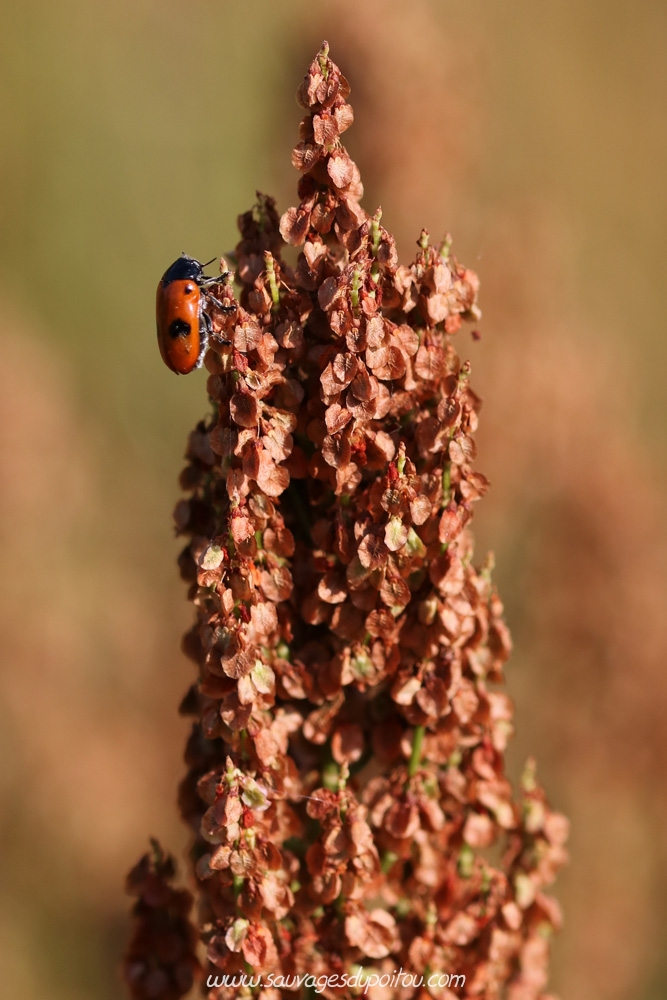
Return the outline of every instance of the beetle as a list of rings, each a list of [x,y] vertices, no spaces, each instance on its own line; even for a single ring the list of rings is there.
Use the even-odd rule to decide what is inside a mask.
[[[234,312],[235,306],[224,306],[209,292],[209,286],[222,283],[228,277],[229,271],[215,277],[205,277],[204,268],[213,261],[204,264],[183,252],[180,257],[166,270],[157,287],[156,304],[157,336],[162,359],[170,370],[178,374],[188,374],[196,368],[201,367],[212,329],[210,317],[206,310],[207,303],[211,302],[224,312]]]

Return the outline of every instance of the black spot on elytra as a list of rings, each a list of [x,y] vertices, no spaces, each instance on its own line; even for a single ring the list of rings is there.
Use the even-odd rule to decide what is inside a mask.
[[[175,339],[181,336],[188,336],[191,331],[191,327],[189,323],[182,319],[178,318],[173,320],[168,329],[169,335],[174,339]]]

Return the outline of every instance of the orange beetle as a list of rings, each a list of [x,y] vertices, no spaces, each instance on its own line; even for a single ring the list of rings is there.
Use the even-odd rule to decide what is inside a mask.
[[[161,355],[168,368],[178,374],[188,374],[202,364],[211,330],[211,320],[205,309],[207,302],[211,301],[224,312],[233,311],[234,307],[224,306],[207,291],[209,285],[223,283],[229,272],[213,278],[205,277],[203,272],[206,265],[184,253],[166,271],[158,284],[156,302],[157,336]]]

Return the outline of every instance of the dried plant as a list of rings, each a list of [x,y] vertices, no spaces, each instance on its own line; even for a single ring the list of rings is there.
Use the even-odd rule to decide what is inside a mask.
[[[667,569],[662,493],[650,439],[637,433],[636,416],[645,385],[627,376],[628,357],[574,295],[572,263],[577,253],[563,205],[527,187],[513,192],[501,208],[497,198],[480,200],[480,166],[496,153],[485,147],[492,130],[483,126],[494,100],[483,80],[486,59],[481,22],[460,32],[439,6],[424,0],[410,7],[411,31],[406,33],[404,8],[370,0],[339,24],[335,46],[348,67],[364,68],[354,83],[355,114],[365,127],[355,133],[357,158],[364,166],[364,184],[383,203],[400,251],[412,238],[415,217],[438,233],[447,218],[484,259],[484,308],[492,320],[482,346],[476,349],[475,379],[493,387],[488,419],[481,424],[476,443],[493,487],[493,508],[484,510],[484,533],[513,565],[503,591],[521,638],[520,658],[512,672],[512,694],[520,704],[522,746],[539,731],[539,758],[553,788],[560,790],[577,830],[576,861],[558,888],[568,915],[568,938],[560,942],[553,964],[563,995],[615,1000],[652,988],[663,953],[651,929],[664,923],[660,891],[666,869],[664,847],[654,830],[665,822],[664,800],[645,790],[662,786],[667,745],[659,718],[667,711],[667,683],[662,665],[667,655],[667,631],[661,610]],[[618,543],[628,534],[628,494],[618,483],[632,483],[632,545]],[[608,941],[623,938],[626,947],[609,952]],[[623,815],[623,823],[604,824],[603,815]]]
[[[293,976],[315,977],[325,995],[374,997],[458,996],[528,1000],[545,997],[549,932],[560,923],[557,903],[544,893],[565,858],[566,820],[549,809],[529,761],[517,802],[505,774],[504,753],[512,728],[512,703],[497,689],[511,645],[491,576],[492,558],[476,570],[469,522],[488,481],[473,468],[479,401],[452,342],[463,321],[479,319],[476,275],[456,262],[449,237],[434,247],[423,230],[413,264],[399,266],[392,236],[360,206],[361,176],[339,139],[353,121],[349,88],[324,43],[296,95],[306,113],[292,161],[300,173],[299,204],[280,217],[267,196],[238,220],[242,237],[235,254],[238,301],[229,282],[217,286],[216,296],[234,312],[212,311],[214,335],[206,360],[213,415],[191,434],[182,486],[191,495],[176,507],[177,531],[190,539],[179,561],[197,616],[184,646],[200,672],[181,708],[195,718],[186,754],[189,771],[180,792],[181,813],[193,829],[199,933],[207,951],[201,986],[208,998],[312,996],[313,984],[297,990]],[[166,886],[172,865],[155,852],[135,869],[130,883],[141,898],[126,973],[133,998],[161,1000],[184,995],[195,967],[185,899]],[[430,974],[466,977],[455,989],[425,984]],[[224,977],[251,973],[262,986],[225,986]],[[288,265],[286,244],[302,248],[295,266]],[[425,985],[395,978],[399,968]]]

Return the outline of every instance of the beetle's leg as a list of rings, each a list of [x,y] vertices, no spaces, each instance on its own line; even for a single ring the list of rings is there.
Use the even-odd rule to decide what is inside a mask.
[[[222,303],[215,297],[209,293],[207,293],[206,298],[214,304],[218,309],[224,313],[232,313],[237,309],[236,305],[225,305]]]
[[[204,288],[210,285],[219,284],[223,284],[232,272],[226,271],[217,276],[209,277],[204,277],[199,283],[200,288]]]
[[[201,310],[203,322],[206,328],[206,336],[207,344],[210,337],[214,338],[219,343],[228,343],[226,336],[214,331],[213,326],[212,318],[204,307],[209,301],[213,303],[218,310],[224,314],[234,313],[237,309],[237,305],[224,305],[208,292],[201,296]]]
[[[212,334],[212,325],[210,316],[204,311],[203,302],[200,303],[199,316],[200,342],[200,349],[196,365],[197,368],[202,367],[205,354],[208,348],[209,338]]]

